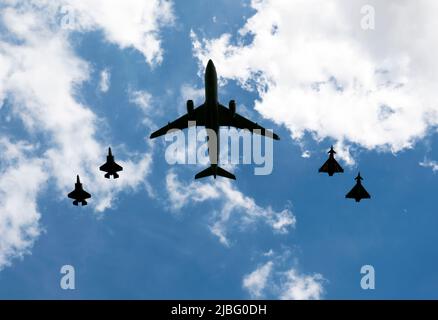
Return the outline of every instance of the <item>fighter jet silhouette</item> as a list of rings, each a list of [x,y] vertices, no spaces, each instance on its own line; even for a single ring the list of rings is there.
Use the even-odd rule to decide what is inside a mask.
[[[81,202],[82,206],[87,205],[87,203],[86,199],[92,198],[91,197],[91,195],[82,188],[82,184],[80,181],[79,175],[77,175],[77,181],[75,184],[75,189],[67,195],[69,196],[67,197],[74,199],[73,204],[73,205],[78,206],[79,202]]]
[[[123,170],[123,168],[114,161],[114,156],[112,155],[111,148],[109,148],[108,151],[107,160],[105,164],[104,164],[100,167],[100,171],[102,171],[106,172],[105,177],[105,178],[110,179],[111,174],[115,179],[119,178],[118,172]]]
[[[217,73],[212,60],[209,60],[206,67],[205,78],[205,102],[195,109],[193,100],[187,100],[187,113],[179,118],[151,134],[151,139],[164,135],[170,130],[175,129],[183,129],[188,128],[188,121],[196,121],[196,126],[204,126],[208,129],[207,132],[208,150],[211,166],[196,175],[195,179],[211,176],[220,176],[232,179],[236,179],[234,175],[230,173],[218,166],[219,152],[220,154],[219,144],[219,128],[222,126],[233,127],[241,129],[247,129],[253,133],[257,133],[274,139],[279,141],[279,136],[268,130],[236,113],[236,101],[230,100],[228,108],[219,103],[218,98]],[[215,137],[211,137],[214,133]]]
[[[371,197],[367,191],[366,191],[361,182],[363,179],[360,174],[360,171],[358,175],[355,179],[357,181],[356,184],[346,196],[346,198],[355,199],[356,202],[360,202],[361,199],[370,199]]]
[[[319,170],[320,173],[328,173],[329,176],[333,176],[334,173],[343,173],[344,171],[343,169],[335,159],[334,156],[336,153],[333,148],[333,146],[331,146],[331,148],[329,152],[329,158],[323,165]]]

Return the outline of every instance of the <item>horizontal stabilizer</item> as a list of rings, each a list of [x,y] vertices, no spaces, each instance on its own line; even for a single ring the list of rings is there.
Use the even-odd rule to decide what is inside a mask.
[[[195,179],[198,179],[210,176],[214,176],[216,179],[216,176],[220,176],[231,179],[236,180],[236,177],[232,174],[225,170],[220,167],[216,166],[210,166],[210,167],[204,170],[197,174],[196,173]]]

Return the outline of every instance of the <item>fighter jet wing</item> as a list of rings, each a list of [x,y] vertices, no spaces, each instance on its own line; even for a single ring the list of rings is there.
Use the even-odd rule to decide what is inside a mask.
[[[369,194],[362,185],[355,185],[352,189],[346,196],[346,198],[350,198],[355,199],[357,198],[362,199],[370,199],[371,197]]]
[[[110,166],[107,161],[106,163],[101,166],[100,166],[99,170],[102,171],[108,172],[110,170]]]
[[[335,159],[328,159],[322,166],[319,170],[320,173],[328,173],[331,171],[334,173],[343,173],[344,171],[343,169]]]
[[[193,110],[194,115],[189,118],[189,114],[187,113],[176,120],[167,124],[167,125],[152,133],[150,137],[152,139],[166,134],[169,130],[176,129],[180,129],[180,130],[188,128],[188,121],[196,121],[196,126],[205,126],[205,107],[206,106],[202,105],[197,108]]]
[[[111,163],[106,162],[106,163],[101,166],[100,166],[99,170],[101,171],[108,172],[112,171],[115,172],[123,171],[123,167],[122,167],[116,163],[115,162]]]
[[[123,167],[114,162],[114,168],[116,172],[123,171]]]
[[[250,131],[253,133],[257,133],[274,139],[279,141],[279,136],[271,131],[264,128],[256,123],[255,123],[236,113],[233,114],[230,109],[222,105],[219,105],[219,126],[231,126],[240,129],[245,129]]]
[[[333,163],[334,165],[335,172],[338,172],[343,173],[344,171],[344,170],[335,159],[333,161],[335,162]]]
[[[328,173],[329,171],[329,160],[327,160],[322,166],[319,170],[320,173]]]
[[[68,194],[68,197],[73,199],[77,199],[78,198],[78,194],[76,190],[74,190]]]
[[[91,198],[91,195],[87,192],[83,190],[82,190],[81,194],[84,199],[88,199]]]
[[[76,200],[79,199],[86,199],[91,198],[91,195],[87,192],[83,190],[75,190],[68,194],[68,197]]]
[[[370,195],[365,189],[362,185],[359,185],[357,189],[357,192],[362,199],[370,199],[371,197]]]

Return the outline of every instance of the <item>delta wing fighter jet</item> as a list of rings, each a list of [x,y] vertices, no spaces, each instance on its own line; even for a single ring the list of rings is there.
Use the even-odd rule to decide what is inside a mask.
[[[336,153],[333,148],[333,146],[331,146],[331,148],[329,152],[329,157],[328,159],[319,170],[320,173],[328,173],[329,176],[333,176],[335,172],[336,173],[343,173],[344,171],[343,169],[335,159],[334,156]]]
[[[360,202],[363,199],[370,199],[371,197],[367,191],[366,191],[361,182],[363,179],[360,174],[360,171],[358,175],[355,179],[356,180],[356,184],[346,196],[346,198],[355,199],[356,202]]]

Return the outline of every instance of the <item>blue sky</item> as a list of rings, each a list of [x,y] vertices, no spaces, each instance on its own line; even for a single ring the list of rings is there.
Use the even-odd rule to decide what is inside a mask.
[[[282,33],[296,16],[267,0],[263,12],[256,2],[210,1],[172,2],[172,9],[159,5],[157,10],[172,12],[152,27],[152,38],[160,41],[159,50],[149,52],[152,42],[141,48],[137,38],[121,37],[106,20],[92,15],[83,17],[84,7],[75,7],[80,26],[67,31],[58,26],[59,11],[45,31],[59,42],[65,68],[59,69],[59,79],[66,79],[66,101],[71,108],[62,114],[63,105],[49,106],[50,87],[32,85],[39,82],[50,84],[50,61],[23,60],[23,67],[8,55],[21,46],[39,53],[41,49],[31,41],[50,41],[27,19],[22,19],[26,35],[22,35],[14,17],[51,17],[53,6],[39,1],[13,1],[1,5],[0,61],[5,61],[7,73],[0,72],[2,170],[6,181],[0,188],[3,200],[0,206],[0,248],[1,254],[0,299],[192,299],[311,298],[332,299],[437,298],[438,268],[435,197],[438,179],[434,171],[437,101],[433,92],[414,103],[419,94],[411,93],[431,77],[418,62],[422,55],[397,42],[410,64],[390,50],[377,46],[396,29],[378,34],[379,20],[373,37],[365,34],[363,63],[351,64],[358,53],[353,30],[343,33],[350,20],[342,20],[344,25],[328,32],[321,21],[310,34],[304,21],[297,32]],[[254,176],[253,165],[239,165],[233,168],[237,181],[210,180],[194,183],[192,178],[202,167],[198,165],[169,165],[165,160],[166,143],[163,137],[151,143],[148,138],[151,132],[184,112],[187,94],[203,88],[203,66],[208,56],[214,59],[219,77],[223,75],[219,96],[224,105],[232,98],[254,120],[276,131],[282,139],[274,144],[274,171],[268,176]],[[106,181],[97,170],[109,144],[127,169],[120,182]],[[327,62],[316,62],[314,54],[297,53],[285,54],[282,40],[309,34],[309,49],[327,53]],[[84,188],[94,195],[87,207],[74,207],[65,195],[73,186],[76,173],[83,175]],[[346,173],[330,177],[317,173],[333,143]],[[357,203],[345,199],[359,170],[372,199]],[[374,122],[376,109],[361,106],[387,102],[395,115],[394,123]],[[75,266],[76,290],[62,290],[59,286],[62,265]],[[373,265],[376,273],[376,290],[361,290],[361,266]],[[48,64],[48,74],[38,73],[38,79],[17,81],[20,68],[32,70],[32,63]],[[335,20],[350,10],[360,13],[360,0],[347,8],[335,0],[334,10],[319,20]],[[329,59],[336,48],[313,39],[321,26],[321,34],[340,48],[338,67]],[[388,75],[383,88],[378,79],[369,80],[367,68],[384,69]],[[80,120],[69,127],[50,119],[77,113]],[[264,32],[263,20],[278,19],[278,36]],[[296,14],[305,17],[317,5],[297,3]],[[101,71],[106,70],[110,73],[108,92],[100,91]],[[275,228],[273,221],[283,214],[291,219],[283,228]],[[323,93],[293,89],[323,83]],[[19,86],[31,82],[36,98],[26,96]],[[376,5],[376,19],[388,13],[394,8]],[[430,8],[425,4],[417,8],[426,24]],[[18,232],[9,235],[6,221],[15,221]],[[325,117],[314,111],[316,102],[327,107],[319,113],[339,115]],[[355,102],[360,108],[350,114],[341,108]],[[344,86],[345,91],[330,87],[331,76]],[[211,230],[216,222],[229,244]],[[351,86],[356,81],[377,96],[364,95],[361,87]],[[302,68],[310,70],[308,76],[290,75]],[[208,190],[214,193],[201,200],[195,196]],[[265,83],[260,74],[268,75],[268,89],[260,89]],[[286,62],[301,56],[303,65]],[[30,239],[29,243],[16,246],[16,239]],[[150,54],[162,62],[150,62],[144,57]],[[134,1],[131,7],[151,10]],[[201,104],[202,96],[196,95],[194,103]],[[222,221],[225,212],[231,213],[229,220]],[[57,5],[75,6],[66,0]],[[57,167],[65,162],[65,174]],[[423,113],[409,113],[415,107]],[[407,4],[400,12],[412,9]],[[242,34],[243,27],[252,31]],[[146,97],[143,103],[135,98]]]

